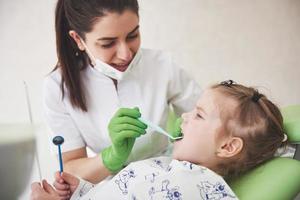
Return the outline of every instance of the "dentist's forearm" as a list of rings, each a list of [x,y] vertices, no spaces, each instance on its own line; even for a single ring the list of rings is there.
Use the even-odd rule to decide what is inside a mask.
[[[81,158],[70,160],[65,163],[64,162],[64,167],[65,171],[72,174],[80,177],[90,182],[95,184],[98,183],[110,175],[109,171],[103,164],[101,156],[98,155],[94,157],[89,157]]]

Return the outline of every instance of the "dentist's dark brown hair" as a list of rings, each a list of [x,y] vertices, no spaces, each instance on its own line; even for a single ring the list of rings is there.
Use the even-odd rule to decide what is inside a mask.
[[[84,87],[80,74],[88,65],[90,61],[86,53],[79,50],[74,40],[69,35],[69,31],[73,30],[85,41],[85,34],[91,31],[95,23],[102,17],[111,12],[122,13],[126,10],[130,10],[138,15],[138,9],[139,9],[137,0],[58,0],[56,7],[55,15],[56,44],[58,61],[53,71],[60,70],[62,78],[61,85],[62,99],[67,94],[73,107],[86,112],[88,108],[85,96]]]

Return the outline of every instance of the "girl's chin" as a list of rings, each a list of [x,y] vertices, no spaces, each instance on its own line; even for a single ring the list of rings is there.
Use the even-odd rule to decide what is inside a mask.
[[[176,152],[173,151],[172,156],[172,158],[178,160],[178,156],[177,156]]]
[[[180,152],[179,148],[179,144],[178,143],[174,143],[173,149],[172,156],[174,159],[178,159],[178,152]]]

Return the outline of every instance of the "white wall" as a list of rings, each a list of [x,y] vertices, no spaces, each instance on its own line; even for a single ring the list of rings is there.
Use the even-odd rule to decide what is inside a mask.
[[[203,86],[226,79],[233,79],[239,82],[262,87],[265,92],[281,106],[300,103],[300,0],[229,0],[225,1],[215,0],[140,0],[140,13],[141,19],[142,45],[146,47],[167,50],[172,52],[175,58],[188,72],[193,77]],[[28,121],[28,115],[24,90],[22,80],[27,80],[32,105],[34,121],[43,123],[42,110],[41,91],[43,77],[52,69],[56,62],[54,26],[54,8],[56,0],[41,1],[33,0],[22,1],[18,0],[9,1],[0,0],[0,122]],[[57,163],[49,165],[49,155],[43,148],[41,157],[44,177],[49,178]],[[46,143],[45,131],[40,131],[42,135],[41,143]],[[28,198],[28,189],[24,198]]]
[[[0,122],[25,121],[29,119],[26,105],[26,101],[23,84],[24,79],[27,83],[31,99],[34,120],[37,122],[42,122],[41,106],[42,84],[43,77],[52,69],[56,62],[54,24],[54,5],[56,1],[43,1],[29,0],[25,1],[19,0],[8,1],[4,0],[0,0],[0,63]]]
[[[267,88],[267,93],[281,105],[300,103],[300,91],[298,87],[300,83],[300,0],[230,0],[226,1],[210,0],[140,0],[141,30],[144,47],[164,49],[172,52],[176,60],[198,81],[204,86],[217,81],[231,78],[240,82]],[[56,62],[54,27],[54,8],[56,1],[15,0],[11,1],[0,0],[0,21],[1,27],[0,38],[0,121],[27,121],[28,117],[22,80],[26,80],[28,84],[32,105],[34,121],[42,122],[41,101],[41,89],[43,77],[52,69]]]
[[[144,42],[144,46],[165,49],[173,52],[178,62],[204,86],[212,82],[228,79],[233,79],[239,82],[257,86],[263,86],[267,88],[266,92],[282,106],[291,104],[300,103],[300,92],[299,88],[300,82],[300,0],[229,0],[225,1],[213,0],[153,0],[149,1],[145,0],[141,2],[141,23]]]
[[[300,0],[233,0],[229,1],[207,0],[140,0],[141,30],[144,47],[164,49],[172,52],[176,60],[198,81],[204,86],[217,81],[231,78],[240,82],[267,88],[267,93],[281,105],[300,103],[299,77],[300,71]],[[22,80],[26,80],[28,84],[32,105],[34,120],[38,122],[42,122],[41,107],[41,89],[43,77],[52,69],[56,62],[54,27],[54,6],[57,1],[41,1],[27,0],[26,2],[19,0],[10,1],[0,0],[0,22],[1,26],[0,41],[0,121],[24,121],[28,120],[25,97]]]

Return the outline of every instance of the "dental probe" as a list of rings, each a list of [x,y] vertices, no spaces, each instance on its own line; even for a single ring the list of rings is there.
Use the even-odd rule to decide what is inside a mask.
[[[174,140],[182,139],[183,138],[182,136],[176,137],[174,137],[167,132],[165,130],[151,122],[141,117],[140,116],[139,120],[155,130],[160,133]]]

